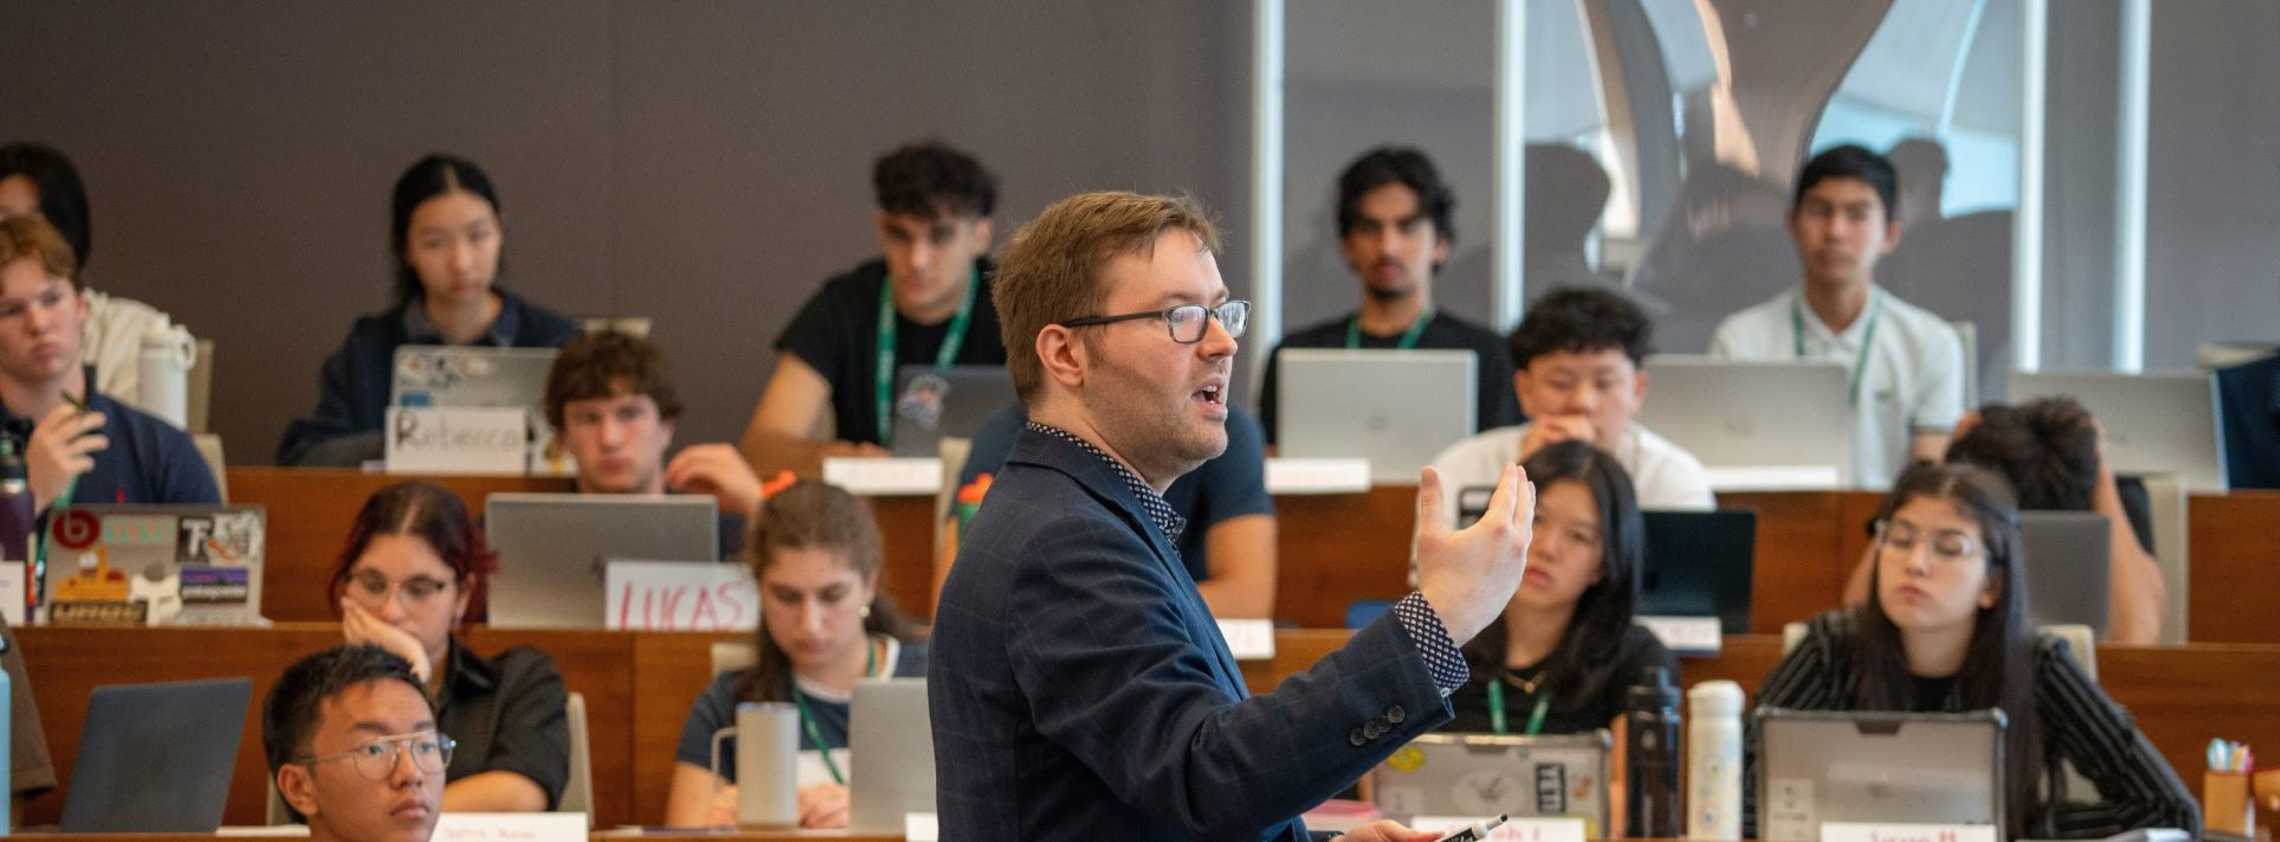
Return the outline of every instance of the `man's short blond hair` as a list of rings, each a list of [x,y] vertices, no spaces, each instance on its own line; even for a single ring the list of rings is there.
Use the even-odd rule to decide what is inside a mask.
[[[78,267],[76,255],[61,233],[42,216],[34,214],[0,219],[0,266],[24,258],[34,259],[51,277],[67,280],[76,287]]]
[[[1186,197],[1152,196],[1126,192],[1093,192],[1074,195],[1053,204],[1014,235],[997,268],[993,291],[1011,378],[1023,402],[1033,404],[1045,378],[1035,339],[1046,326],[1099,313],[1110,291],[1103,271],[1111,260],[1122,255],[1150,256],[1158,238],[1168,231],[1184,231],[1194,235],[1202,252],[1218,253],[1220,234],[1201,205]]]

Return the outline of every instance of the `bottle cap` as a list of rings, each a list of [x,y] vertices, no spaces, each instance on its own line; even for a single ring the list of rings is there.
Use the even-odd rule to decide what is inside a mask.
[[[1635,709],[1653,707],[1676,709],[1678,694],[1676,688],[1671,685],[1667,671],[1662,666],[1649,666],[1641,669],[1636,682],[1628,689],[1629,706]]]
[[[1716,680],[1698,683],[1688,690],[1687,696],[1692,715],[1698,721],[1713,717],[1739,716],[1743,711],[1745,695],[1737,683],[1729,680]]]

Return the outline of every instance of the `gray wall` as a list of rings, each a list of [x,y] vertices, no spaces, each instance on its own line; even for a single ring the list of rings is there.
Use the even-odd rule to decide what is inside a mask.
[[[398,171],[426,151],[447,150],[482,161],[500,187],[507,224],[508,284],[561,311],[652,316],[689,401],[682,442],[735,436],[773,365],[770,341],[818,281],[871,255],[869,161],[892,145],[931,134],[967,147],[1001,174],[1000,241],[1054,198],[1090,187],[1189,192],[1219,211],[1231,234],[1222,267],[1242,295],[1249,139],[1249,5],[1204,1],[1150,2],[667,3],[596,0],[464,3],[406,0],[370,5],[264,2],[16,4],[0,33],[0,55],[8,56],[0,137],[44,140],[62,147],[81,165],[95,209],[90,286],[150,302],[219,344],[214,421],[236,464],[269,462],[286,420],[314,406],[318,364],[340,343],[354,315],[386,306],[388,189]]]

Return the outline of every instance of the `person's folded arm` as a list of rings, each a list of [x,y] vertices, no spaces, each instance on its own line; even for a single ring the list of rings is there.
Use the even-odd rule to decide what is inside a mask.
[[[1008,600],[1010,664],[1041,733],[1070,751],[1137,809],[1178,820],[1191,835],[1207,838],[1250,836],[1288,821],[1342,790],[1391,752],[1450,717],[1450,710],[1410,635],[1391,611],[1311,669],[1286,681],[1271,694],[1245,699],[1218,680],[1213,641],[1192,636],[1169,577],[1133,534],[1095,521],[1070,520],[1039,531],[1049,538],[1029,550]]]

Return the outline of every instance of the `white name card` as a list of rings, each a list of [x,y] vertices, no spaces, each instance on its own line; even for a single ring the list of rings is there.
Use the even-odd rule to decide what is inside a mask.
[[[1271,621],[1263,619],[1218,619],[1217,623],[1233,657],[1240,661],[1271,660],[1275,653],[1274,629]]]
[[[853,494],[869,496],[915,496],[936,494],[945,484],[941,460],[937,458],[828,458],[823,461],[822,472],[824,481],[841,487]]]
[[[1490,832],[1486,839],[1501,842],[1586,842],[1584,819],[1578,818],[1513,818]],[[1493,818],[1437,816],[1418,816],[1409,824],[1413,830],[1446,833],[1463,829],[1475,823]]]
[[[606,628],[613,630],[671,631],[751,631],[758,627],[761,603],[748,565],[731,563],[646,561],[611,561],[606,567]]]
[[[1720,620],[1716,617],[1674,616],[1638,616],[1635,624],[1645,627],[1661,641],[1665,647],[1678,654],[1693,656],[1715,656],[1722,647]]]
[[[1308,458],[1269,458],[1265,466],[1265,485],[1270,494],[1327,494],[1366,493],[1371,487],[1370,463],[1365,459]]]
[[[1840,488],[1842,475],[1836,465],[1801,465],[1797,466],[1722,466],[1705,468],[1706,478],[1713,491],[1721,492],[1827,490]]]
[[[392,407],[387,410],[385,425],[385,470],[390,473],[455,474],[524,474],[527,468],[528,414],[523,408],[498,409],[453,407]]]
[[[1996,842],[1997,837],[1994,826],[1989,825],[1907,824],[1825,822],[1821,824],[1820,842]]]
[[[27,563],[20,561],[0,562],[0,617],[4,617],[7,624],[12,627],[26,626],[24,614],[26,603]]]
[[[910,813],[905,816],[904,835],[906,842],[938,842],[940,836],[937,813]]]
[[[432,842],[588,842],[587,815],[580,813],[456,813],[446,812],[439,815],[431,838]]]

